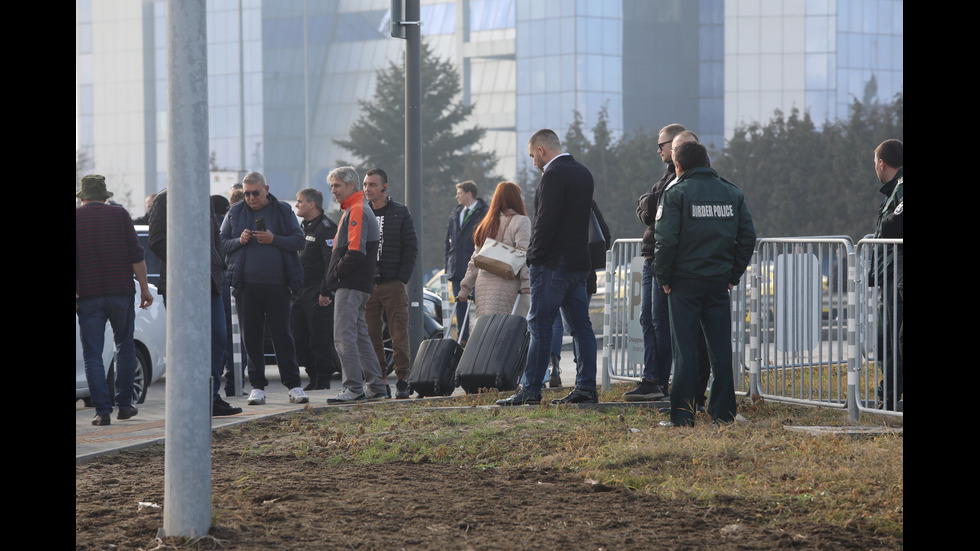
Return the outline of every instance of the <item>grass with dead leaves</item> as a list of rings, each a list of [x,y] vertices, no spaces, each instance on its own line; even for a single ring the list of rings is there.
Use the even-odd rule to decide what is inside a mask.
[[[747,421],[719,427],[699,413],[696,427],[668,429],[657,426],[666,416],[649,407],[585,409],[557,407],[486,408],[498,395],[494,392],[423,405],[391,402],[383,405],[313,410],[235,428],[250,439],[242,453],[262,456],[283,454],[329,465],[344,462],[375,464],[398,461],[454,463],[489,469],[524,467],[560,469],[604,485],[626,487],[672,499],[709,503],[745,499],[765,502],[774,522],[789,519],[833,525],[852,525],[885,535],[903,538],[903,438],[900,434],[858,438],[843,436],[813,436],[785,430],[785,425],[846,425],[846,412],[740,399],[740,411]],[[625,389],[616,387],[601,399],[616,401]],[[890,419],[869,419],[874,423],[901,423]]]

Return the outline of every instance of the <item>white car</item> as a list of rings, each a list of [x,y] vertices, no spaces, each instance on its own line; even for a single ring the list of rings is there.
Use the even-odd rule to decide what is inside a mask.
[[[134,303],[136,314],[134,326],[134,336],[137,365],[134,381],[133,403],[143,403],[149,386],[164,374],[166,366],[165,360],[166,340],[166,316],[165,309],[154,285],[150,283],[150,290],[155,300],[145,311],[139,308],[140,294],[136,293]],[[86,377],[78,324],[76,319],[76,400],[81,399],[85,401],[86,405],[90,405],[90,393]],[[110,324],[107,321],[103,357],[111,401],[115,399],[115,367],[114,340]]]

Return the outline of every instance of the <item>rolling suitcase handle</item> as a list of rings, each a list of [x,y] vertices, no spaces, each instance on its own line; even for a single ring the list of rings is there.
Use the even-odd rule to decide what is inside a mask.
[[[468,316],[470,312],[472,305],[472,300],[467,300],[467,305],[462,323],[460,323],[458,327],[457,340],[457,344],[463,331],[463,327],[465,327],[468,322]]]
[[[522,295],[519,291],[515,300],[514,305],[511,312],[511,315],[516,315],[517,309],[521,299]]]

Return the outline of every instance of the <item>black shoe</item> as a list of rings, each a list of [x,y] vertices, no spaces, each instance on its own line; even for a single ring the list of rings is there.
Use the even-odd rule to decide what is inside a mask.
[[[405,399],[409,398],[411,393],[409,389],[409,386],[407,381],[403,379],[398,379],[396,383],[396,390],[395,399]]]
[[[562,386],[561,378],[560,377],[561,371],[557,364],[553,364],[551,371],[551,376],[549,382],[549,388],[557,388]]]
[[[232,406],[220,397],[219,397],[214,400],[212,410],[212,414],[214,417],[221,416],[235,415],[243,412],[242,408]]]
[[[662,388],[655,382],[641,381],[634,390],[625,393],[623,398],[627,401],[651,401],[664,398],[665,394]]]
[[[92,420],[90,424],[97,426],[103,426],[111,424],[111,414],[96,414]]]
[[[536,394],[531,394],[522,387],[520,387],[517,392],[508,398],[495,401],[497,406],[539,405],[541,401],[541,397],[540,393]]]
[[[566,396],[564,398],[552,400],[551,404],[573,404],[586,403],[591,404],[598,403],[598,394],[596,390],[583,390],[576,387]]]
[[[137,408],[130,406],[129,408],[123,409],[119,409],[117,416],[117,420],[125,420],[134,417],[138,412]]]
[[[385,385],[386,389],[386,398],[389,399],[392,397],[390,384],[387,384]]]
[[[310,391],[318,389],[316,380],[310,380],[310,382],[306,385],[303,388],[304,391]]]

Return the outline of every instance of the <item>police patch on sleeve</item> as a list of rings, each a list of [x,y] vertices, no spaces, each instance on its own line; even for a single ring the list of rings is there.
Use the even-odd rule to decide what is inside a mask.
[[[691,218],[698,219],[729,219],[734,218],[734,205],[729,203],[691,203]]]
[[[326,244],[331,247],[333,247],[334,241],[334,239],[328,239],[327,241],[326,239]]]
[[[655,220],[660,220],[661,217],[663,212],[663,206],[661,203],[659,206],[658,204],[657,214],[656,212]]]

